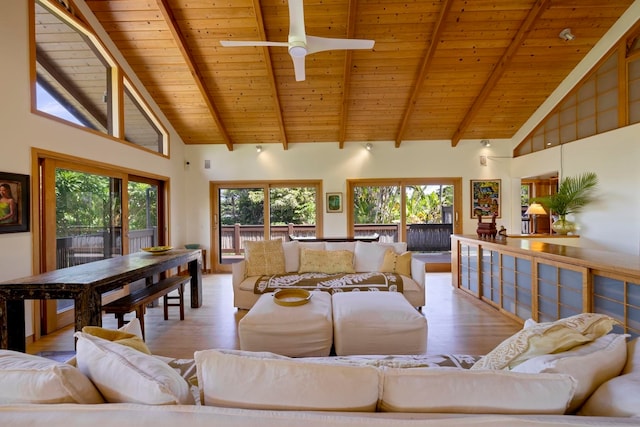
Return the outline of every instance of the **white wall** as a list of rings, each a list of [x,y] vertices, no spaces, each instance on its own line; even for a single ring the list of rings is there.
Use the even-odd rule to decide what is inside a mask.
[[[189,217],[187,233],[188,240],[210,247],[209,181],[234,180],[273,180],[314,179],[323,180],[323,192],[346,192],[346,179],[362,178],[463,177],[463,209],[461,216],[465,232],[475,232],[477,219],[471,218],[470,205],[470,179],[502,179],[503,193],[502,204],[506,207],[497,223],[507,226],[510,222],[511,186],[509,159],[501,158],[510,156],[510,141],[492,141],[492,146],[486,149],[477,141],[464,141],[453,149],[449,141],[408,141],[395,148],[393,142],[374,142],[372,151],[365,150],[364,143],[348,143],[340,150],[337,143],[291,144],[288,150],[283,150],[281,145],[262,145],[263,151],[257,154],[255,145],[237,145],[232,153],[223,146],[188,146],[185,150],[185,158],[190,164],[187,169]],[[324,214],[324,237],[351,235],[346,228],[346,212]],[[490,156],[486,166],[480,166],[480,155]],[[205,160],[210,160],[211,169],[204,169]]]
[[[562,176],[574,176],[587,171],[596,172],[600,182],[596,201],[588,206],[580,213],[567,218],[578,222],[581,246],[586,246],[640,256],[640,189],[640,145],[637,140],[640,133],[640,123],[596,136],[512,160],[511,174],[515,177],[525,177],[534,176],[552,171],[559,171]]]

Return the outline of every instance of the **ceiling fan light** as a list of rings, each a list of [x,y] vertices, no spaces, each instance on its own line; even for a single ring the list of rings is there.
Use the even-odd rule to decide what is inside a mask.
[[[292,46],[289,48],[289,52],[292,57],[300,58],[306,56],[307,52],[306,48],[302,46]]]

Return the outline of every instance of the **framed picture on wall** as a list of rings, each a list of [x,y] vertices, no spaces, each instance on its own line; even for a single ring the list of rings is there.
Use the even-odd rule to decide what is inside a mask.
[[[26,232],[29,231],[29,176],[25,175],[0,172],[0,233]]]
[[[333,192],[331,193],[326,193],[326,211],[329,213],[339,213],[343,211],[343,207],[342,194],[341,192]]]
[[[479,213],[483,217],[491,218],[495,213],[499,219],[501,216],[501,179],[496,179],[494,180],[471,180],[471,217],[476,219]]]

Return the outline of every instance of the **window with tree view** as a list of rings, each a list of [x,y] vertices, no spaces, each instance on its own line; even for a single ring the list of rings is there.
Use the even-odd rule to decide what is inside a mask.
[[[369,182],[354,180],[349,182],[353,199],[353,235],[358,236],[379,235],[380,241],[395,242],[406,241],[410,250],[419,251],[441,251],[450,249],[450,236],[453,232],[454,218],[454,203],[455,183],[450,183],[451,179],[444,179],[440,182],[436,179]]]

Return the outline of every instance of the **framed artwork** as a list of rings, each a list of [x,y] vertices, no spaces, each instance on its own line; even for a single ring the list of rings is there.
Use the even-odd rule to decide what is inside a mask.
[[[479,212],[483,218],[484,217],[491,218],[495,213],[499,219],[501,216],[501,182],[500,178],[495,180],[471,180],[471,217],[476,219]]]
[[[326,193],[326,211],[329,213],[339,213],[343,211],[342,192],[333,192],[331,193]]]
[[[29,175],[24,175],[0,172],[0,233],[26,232],[29,231],[29,215],[30,211],[29,206],[30,199],[29,192]]]

